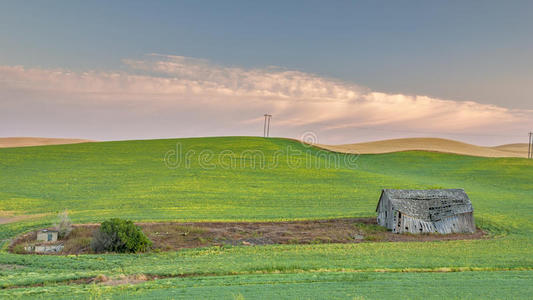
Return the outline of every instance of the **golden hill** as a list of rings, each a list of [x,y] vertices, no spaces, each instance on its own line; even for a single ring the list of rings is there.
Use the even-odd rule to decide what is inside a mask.
[[[387,153],[414,150],[438,152],[475,156],[488,157],[527,157],[528,147],[527,143],[521,144],[512,144],[490,147],[478,146],[457,141],[438,138],[404,138],[400,139],[394,139],[370,142],[339,145],[325,145],[319,144],[315,146],[333,151],[350,153],[371,154]]]
[[[53,138],[29,137],[8,137],[4,138],[0,138],[0,148],[16,147],[37,146],[50,145],[67,144],[71,144],[88,142],[92,142],[91,140],[77,139]]]

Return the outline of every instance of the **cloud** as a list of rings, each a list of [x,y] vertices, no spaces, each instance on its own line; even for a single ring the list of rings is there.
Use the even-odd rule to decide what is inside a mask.
[[[303,72],[273,67],[250,69],[217,65],[206,60],[177,56],[151,54],[140,60],[123,60],[130,70],[121,72],[99,71],[77,72],[61,69],[26,68],[21,66],[0,66],[0,116],[17,124],[24,123],[25,131],[6,132],[0,130],[1,135],[14,135],[31,130],[33,123],[35,136],[48,127],[46,132],[61,136],[60,128],[63,121],[65,127],[71,127],[71,118],[90,123],[92,127],[79,124],[68,135],[104,139],[178,136],[262,134],[261,114],[268,112],[274,115],[273,130],[277,135],[297,137],[299,133],[309,130],[318,131],[323,138],[322,142],[352,142],[359,139],[372,139],[361,137],[361,130],[404,131],[408,136],[418,132],[433,136],[470,134],[477,137],[492,131],[504,137],[510,131],[525,130],[526,125],[532,125],[533,112],[525,110],[516,110],[468,101],[464,102],[414,95],[390,94],[375,91],[350,83]],[[46,121],[46,111],[57,117],[50,127]],[[117,129],[111,133],[98,131],[105,127]],[[20,118],[13,122],[17,111]],[[122,124],[130,125],[123,129]],[[381,134],[383,138],[392,137]]]

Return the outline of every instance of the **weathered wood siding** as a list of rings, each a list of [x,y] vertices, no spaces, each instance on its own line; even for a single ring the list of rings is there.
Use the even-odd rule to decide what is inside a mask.
[[[394,212],[391,203],[386,197],[387,196],[383,194],[378,206],[378,216],[377,220],[378,224],[387,228],[392,229],[395,223]]]
[[[425,221],[402,214],[397,227],[392,231],[399,233],[409,232],[410,233],[424,233],[437,232],[442,234],[457,233],[473,233],[475,229],[472,213],[465,213],[444,218],[438,221],[430,222]]]
[[[383,190],[378,204],[376,210],[378,214],[377,219],[378,224],[387,228],[396,233],[401,233],[405,232],[414,233],[433,233],[437,232],[442,234],[455,233],[470,233],[475,232],[475,225],[473,215],[473,210],[469,199],[464,191],[456,189],[443,191],[437,190],[424,191],[394,190],[391,194],[391,190]]]
[[[459,214],[452,216],[448,217],[434,223],[437,230],[440,233],[446,234],[447,233],[471,233],[475,232],[475,225],[472,211],[468,213]]]

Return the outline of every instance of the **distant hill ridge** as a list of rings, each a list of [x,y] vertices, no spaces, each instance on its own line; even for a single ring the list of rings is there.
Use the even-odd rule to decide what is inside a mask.
[[[51,145],[68,144],[83,143],[88,142],[92,142],[94,141],[83,139],[78,139],[56,138],[34,137],[7,137],[5,138],[0,138],[0,148],[18,147],[37,146]]]
[[[376,154],[418,150],[419,151],[426,151],[485,157],[518,157],[527,158],[528,146],[526,143],[509,144],[492,147],[479,146],[453,140],[438,138],[401,138],[399,139],[393,139],[361,143],[334,145],[316,144],[317,147],[332,151],[347,153],[355,152],[361,154]],[[91,140],[81,139],[52,138],[32,137],[9,137],[7,138],[0,138],[0,148],[35,146],[70,144],[90,142],[96,142]]]
[[[403,138],[399,139],[394,139],[370,142],[359,143],[338,145],[326,145],[320,144],[314,145],[320,148],[338,152],[346,152],[344,153],[356,152],[360,154],[375,154],[417,150],[422,151],[426,151],[458,154],[463,155],[486,157],[527,157],[528,147],[527,143],[519,144],[510,144],[492,147],[478,146],[453,140],[438,138]]]

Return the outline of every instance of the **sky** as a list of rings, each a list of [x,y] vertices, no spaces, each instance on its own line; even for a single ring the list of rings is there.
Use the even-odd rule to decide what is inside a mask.
[[[527,142],[527,133],[533,129],[533,1],[0,1],[0,137],[33,136],[116,140],[205,136],[263,135],[263,113],[273,114],[271,136],[298,138],[311,134],[321,143],[337,144],[405,137],[444,137],[482,145]]]

